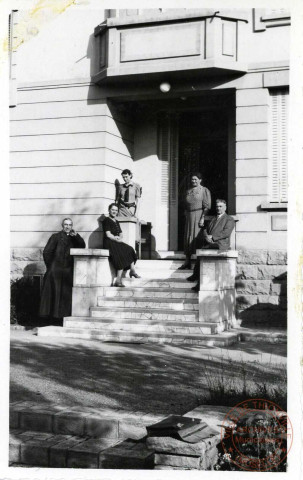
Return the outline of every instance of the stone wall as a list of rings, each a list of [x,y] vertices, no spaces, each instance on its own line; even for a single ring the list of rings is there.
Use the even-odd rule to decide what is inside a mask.
[[[262,326],[285,327],[287,319],[287,252],[284,250],[267,250],[240,250],[238,259],[236,281],[236,290],[237,294],[236,307],[237,319],[241,320],[241,326]]]
[[[12,280],[26,276],[39,275],[43,275],[46,270],[42,254],[44,248],[11,248],[11,262],[10,267]]]

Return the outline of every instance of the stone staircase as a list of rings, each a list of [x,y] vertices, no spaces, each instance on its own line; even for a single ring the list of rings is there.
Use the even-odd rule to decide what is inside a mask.
[[[207,322],[199,322],[199,312],[198,293],[191,290],[194,283],[187,282],[186,278],[191,275],[192,270],[177,270],[182,264],[182,260],[172,259],[168,260],[138,260],[136,269],[141,278],[137,279],[128,277],[124,279],[125,288],[108,286],[101,289],[102,295],[98,295],[94,306],[90,307],[90,315],[85,317],[73,316],[64,318],[64,327],[43,327],[38,329],[38,335],[50,335],[76,338],[123,342],[185,344],[215,346],[223,347],[236,343],[240,337],[236,331],[222,331],[223,327],[215,323]]]

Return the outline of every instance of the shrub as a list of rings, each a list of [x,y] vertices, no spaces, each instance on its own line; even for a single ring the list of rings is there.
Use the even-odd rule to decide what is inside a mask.
[[[32,277],[23,277],[11,281],[10,291],[11,297],[10,320],[10,324],[31,325],[37,323],[39,311],[40,293],[40,277],[36,276]]]
[[[252,398],[260,398],[271,401],[277,404],[286,411],[287,409],[287,374],[286,365],[272,362],[264,363],[256,361],[249,363],[242,360],[235,362],[228,358],[222,358],[216,363],[214,358],[209,358],[211,366],[204,364],[204,374],[208,388],[208,397],[204,399],[204,403],[208,403],[214,405],[220,405],[233,406],[242,401]]]
[[[214,468],[215,470],[258,471],[286,472],[287,432],[287,418],[284,413],[279,418],[271,412],[266,411],[262,412],[251,411],[247,410],[237,422],[231,426],[225,426],[225,434],[218,449],[219,450],[218,461]]]

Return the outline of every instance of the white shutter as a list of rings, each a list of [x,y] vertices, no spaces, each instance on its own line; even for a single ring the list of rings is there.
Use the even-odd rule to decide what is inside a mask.
[[[168,206],[169,196],[169,172],[170,150],[170,117],[164,114],[159,117],[158,122],[158,157],[161,162],[161,203]]]
[[[284,89],[282,90],[275,90],[271,92],[271,196],[271,202],[287,202],[287,189],[288,185],[287,170],[288,130],[288,91]]]
[[[169,174],[170,182],[170,191],[169,214],[169,245],[171,250],[177,250],[178,248],[178,180],[178,167],[179,147],[178,122],[178,118],[175,114],[171,120],[170,143],[170,153],[171,151],[170,162]]]
[[[179,151],[178,140],[178,117],[167,114],[160,114],[158,121],[158,157],[161,162],[161,205],[164,207],[167,214],[167,221],[169,241],[169,248],[176,251],[178,244],[178,238],[177,234],[178,230],[178,155]]]

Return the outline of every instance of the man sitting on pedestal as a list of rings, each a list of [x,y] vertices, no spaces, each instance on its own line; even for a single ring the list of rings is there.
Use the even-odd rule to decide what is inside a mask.
[[[226,213],[226,207],[227,209],[226,201],[221,199],[216,199],[216,209],[217,215],[213,217],[213,218],[208,225],[203,231],[203,238],[205,245],[201,248],[208,249],[230,250],[230,237],[235,225],[234,219]],[[189,281],[198,281],[197,285],[191,289],[198,292],[200,288],[200,262],[197,258],[194,270],[193,275],[186,279]]]

